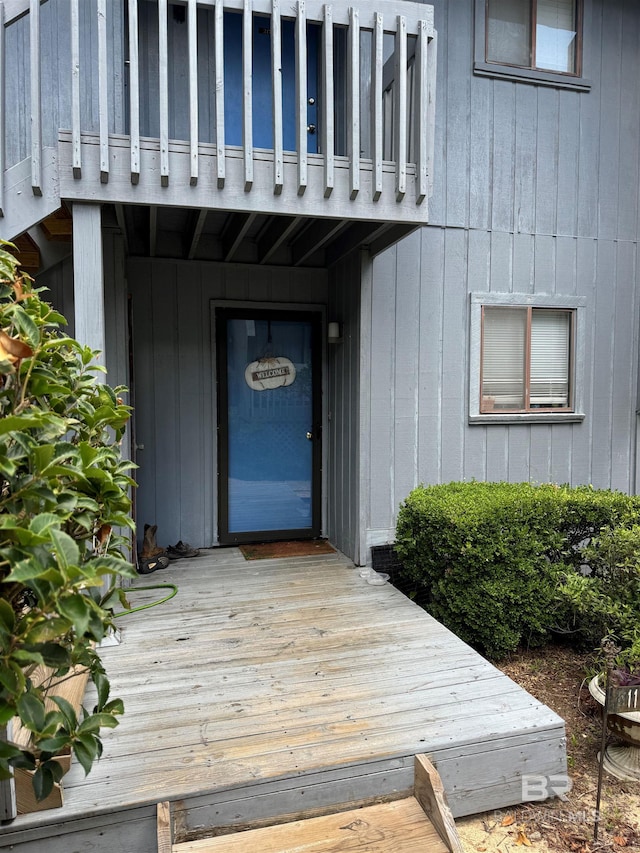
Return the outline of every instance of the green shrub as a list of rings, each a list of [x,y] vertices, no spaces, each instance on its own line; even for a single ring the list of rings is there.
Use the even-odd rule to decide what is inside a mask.
[[[569,592],[580,593],[580,569],[599,552],[599,535],[604,528],[631,527],[640,517],[640,501],[620,493],[586,487],[571,488],[567,486],[472,482],[415,488],[400,508],[395,543],[407,577],[413,582],[428,611],[466,641],[493,658],[506,654],[523,642],[542,642],[559,620],[572,621],[574,614],[568,603],[569,595],[558,594],[572,577]],[[593,586],[588,593],[595,600],[607,594]],[[603,602],[604,622],[609,603]],[[602,573],[598,567],[596,575],[603,585]]]
[[[102,750],[100,728],[116,726],[123,702],[109,697],[109,681],[94,646],[113,625],[112,607],[125,603],[115,582],[118,577],[135,577],[135,571],[125,556],[127,541],[116,533],[118,528],[131,528],[128,463],[121,459],[119,443],[131,411],[118,398],[119,391],[95,380],[94,352],[59,332],[65,320],[43,301],[28,279],[15,275],[16,260],[0,247],[0,594],[0,728],[17,716],[31,734],[32,747],[22,750],[0,735],[0,779],[9,777],[14,766],[34,770],[33,785],[37,798],[45,798],[62,772],[55,756],[71,748],[87,773]],[[92,712],[83,708],[79,716],[65,698],[52,696],[58,710],[45,709],[43,687],[30,678],[40,664],[50,667],[63,678],[74,665],[87,668],[97,691],[97,703]]]

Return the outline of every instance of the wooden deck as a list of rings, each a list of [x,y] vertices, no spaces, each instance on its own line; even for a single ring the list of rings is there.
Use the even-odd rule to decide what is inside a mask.
[[[138,586],[167,580],[179,584],[179,593],[170,603],[121,618],[123,643],[102,650],[114,695],[125,699],[126,713],[117,729],[105,733],[104,755],[86,780],[77,762],[64,780],[64,808],[23,816],[0,830],[0,848],[11,846],[22,853],[42,850],[45,837],[47,853],[111,850],[135,853],[155,850],[156,802],[169,799],[182,837],[203,827],[238,826],[283,815],[311,814],[332,804],[367,802],[404,795],[412,789],[414,755],[427,752],[441,774],[453,814],[460,816],[521,801],[521,774],[551,775],[566,772],[563,721],[521,689],[389,584],[372,587],[342,555],[246,562],[237,548],[204,551],[200,557],[172,563],[168,569],[139,579]],[[135,606],[162,594],[155,591],[131,594]]]

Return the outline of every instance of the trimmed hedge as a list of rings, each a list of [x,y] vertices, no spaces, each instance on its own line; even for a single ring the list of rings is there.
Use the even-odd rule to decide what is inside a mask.
[[[463,639],[494,659],[516,649],[523,642],[544,642],[553,628],[568,629],[574,614],[569,597],[562,594],[568,578],[582,578],[580,568],[588,560],[594,561],[599,534],[605,529],[628,528],[640,521],[640,500],[621,493],[590,488],[520,483],[485,483],[471,482],[415,488],[401,506],[397,527],[396,546],[406,578],[410,580],[426,610]],[[593,625],[595,632],[608,626]]]

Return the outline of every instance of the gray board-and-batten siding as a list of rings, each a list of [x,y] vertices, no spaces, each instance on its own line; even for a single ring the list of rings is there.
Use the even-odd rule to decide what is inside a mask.
[[[473,1],[435,1],[436,25],[439,35],[434,193],[430,203],[430,223],[371,262],[355,256],[329,271],[324,297],[317,296],[306,272],[291,296],[288,270],[269,271],[273,287],[253,296],[247,286],[228,287],[226,298],[327,303],[332,319],[344,324],[343,342],[327,352],[327,498],[324,530],[349,556],[365,561],[369,545],[393,539],[398,506],[414,485],[467,478],[571,482],[637,492],[635,449],[638,368],[638,221],[640,154],[640,8],[622,1],[592,0],[590,32],[585,33],[591,90],[580,92],[472,75]],[[469,424],[468,415],[470,293],[559,295],[584,300],[583,420],[571,423]],[[139,489],[140,512],[160,516],[179,536],[203,545],[213,543],[215,478],[204,484],[204,466],[198,467],[193,499],[186,508],[157,483]],[[145,393],[154,395],[150,430],[171,449],[169,469],[139,474],[176,483],[193,462],[170,423],[180,401],[163,404],[169,373],[152,392],[138,384],[136,404],[141,407]],[[127,273],[130,292],[136,292],[140,271],[159,267],[170,277],[174,263],[130,259]],[[136,325],[163,312],[154,302],[167,296],[149,287],[146,306],[134,309]],[[182,264],[181,290],[203,279],[205,266]],[[209,325],[209,306],[199,302],[196,329]],[[200,360],[209,364],[211,342],[201,330],[196,339],[206,345]],[[136,359],[154,359],[137,341]],[[209,441],[207,469],[213,473],[213,450]],[[126,353],[118,351],[114,362],[126,366]],[[209,415],[211,400],[198,403]],[[106,293],[114,285],[105,275]],[[167,341],[180,334],[169,330]],[[237,266],[239,277],[250,275]],[[209,420],[201,430],[214,429]]]
[[[414,486],[463,479],[566,482],[636,492],[636,424],[638,365],[638,225],[640,157],[640,8],[622,0],[590,3],[592,27],[585,35],[591,90],[580,92],[476,76],[470,72],[473,38],[473,0],[435,1],[435,23],[439,36],[434,194],[430,202],[430,224],[375,259],[370,290],[363,279],[362,346],[371,373],[363,373],[363,423],[371,424],[363,436],[363,547],[393,539],[398,506]],[[469,351],[471,293],[553,294],[584,300],[583,420],[572,423],[469,424],[469,370],[478,355]]]
[[[346,554],[357,554],[359,515],[358,453],[360,424],[358,408],[360,259],[356,253],[328,271],[136,258],[125,260],[120,236],[105,228],[103,235],[108,382],[130,385],[135,412],[135,432],[137,472],[136,509],[140,530],[144,523],[157,523],[163,542],[188,541],[201,547],[217,543],[217,473],[214,340],[211,309],[214,304],[283,307],[316,305],[321,314],[341,317],[343,343],[324,349],[323,412],[323,533]],[[69,331],[73,333],[73,272],[70,260],[38,277],[39,284],[49,287],[51,300],[71,320]],[[130,294],[134,375],[129,375],[127,290]]]

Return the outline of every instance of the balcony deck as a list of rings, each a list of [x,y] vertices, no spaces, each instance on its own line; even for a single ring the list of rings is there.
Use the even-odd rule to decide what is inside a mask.
[[[180,586],[178,595],[167,604],[121,618],[123,642],[102,652],[114,695],[123,697],[127,711],[117,729],[106,733],[104,754],[87,779],[76,763],[64,780],[65,805],[60,809],[22,816],[0,831],[0,847],[24,853],[49,852],[118,850],[142,853],[155,850],[156,802],[169,799],[181,835],[202,827],[225,827],[287,814],[299,814],[338,803],[364,803],[406,792],[412,787],[414,754],[429,753],[442,778],[454,816],[464,815],[520,801],[522,773],[548,775],[566,772],[563,721],[478,655],[392,586],[370,586],[342,555],[247,562],[236,548],[203,551],[200,557],[171,564],[167,570],[139,579],[138,585],[171,580]],[[159,591],[135,593],[135,605],[151,600]]]
[[[192,235],[202,232],[207,213],[284,219],[285,236],[313,219],[322,220],[316,252],[335,242],[345,244],[345,228],[350,222],[366,226],[348,233],[349,248],[366,245],[376,252],[428,221],[428,200],[432,186],[437,35],[433,26],[433,6],[378,0],[376,6],[303,0],[281,7],[280,0],[205,0],[110,3],[103,0],[49,0],[45,3],[11,0],[0,17],[0,55],[12,73],[0,80],[11,121],[0,138],[0,238],[12,239],[55,212],[63,201],[116,205],[120,225],[126,230],[124,207],[144,206],[153,220],[160,208],[197,210]],[[210,230],[215,236],[251,226],[226,219]],[[335,262],[331,252],[316,259],[316,265]],[[193,257],[193,238],[186,244],[186,257]],[[56,99],[43,98],[43,92],[55,90]]]

